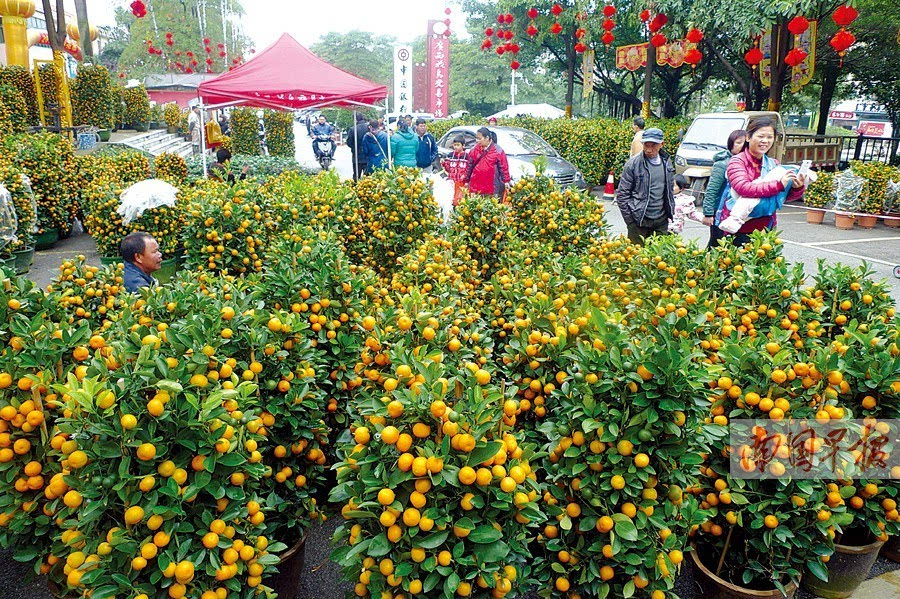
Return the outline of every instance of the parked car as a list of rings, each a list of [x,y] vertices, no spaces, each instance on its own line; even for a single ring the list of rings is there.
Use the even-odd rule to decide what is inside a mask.
[[[551,145],[535,133],[527,129],[516,127],[493,126],[490,130],[496,133],[498,146],[503,149],[508,158],[511,178],[515,180],[535,174],[536,170],[533,163],[537,157],[545,157],[547,162],[546,174],[551,177],[562,187],[573,186],[582,190],[588,187],[581,172],[573,165],[561,157]],[[453,140],[458,136],[464,136],[466,150],[471,150],[475,145],[475,133],[481,127],[475,125],[471,126],[460,126],[450,129],[438,142],[439,150],[438,161],[452,154]]]
[[[406,116],[406,114],[402,115],[398,115],[397,113],[388,113],[385,118],[386,127],[391,131],[396,131],[396,124],[399,116]],[[428,122],[436,120],[436,118],[432,113],[412,112],[407,114],[412,115],[413,127],[419,118],[421,118]]]

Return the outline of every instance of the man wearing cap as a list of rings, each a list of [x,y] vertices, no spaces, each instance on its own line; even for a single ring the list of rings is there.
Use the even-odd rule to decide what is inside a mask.
[[[666,234],[668,230],[668,222],[672,219],[674,212],[674,202],[673,187],[675,173],[669,154],[663,150],[663,133],[658,127],[644,130],[642,137],[643,152],[631,158],[624,167],[616,194],[616,201],[627,227],[628,237],[635,244],[642,245],[645,238],[654,234]]]

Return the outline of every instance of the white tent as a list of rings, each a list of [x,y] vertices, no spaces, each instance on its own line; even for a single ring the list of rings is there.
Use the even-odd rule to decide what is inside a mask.
[[[544,118],[551,119],[560,118],[565,116],[565,112],[549,104],[543,103],[539,104],[521,104],[510,106],[506,109],[487,118],[513,118],[519,116],[527,116],[537,118]]]

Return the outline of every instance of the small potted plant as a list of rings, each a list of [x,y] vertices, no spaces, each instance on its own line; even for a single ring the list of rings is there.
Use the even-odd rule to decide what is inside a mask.
[[[870,229],[874,228],[880,215],[884,212],[888,188],[888,183],[895,172],[894,168],[889,165],[878,162],[865,163],[859,162],[854,162],[850,164],[854,172],[866,180],[860,198],[860,213],[857,222],[861,228]]]
[[[823,208],[834,199],[834,174],[829,172],[822,171],[817,173],[819,178],[811,184],[804,195],[804,201],[807,208],[807,223],[812,224],[822,224],[826,212]]]
[[[157,103],[150,107],[150,124],[152,129],[156,130],[165,128],[166,126],[164,118],[163,106]]]
[[[164,110],[164,118],[168,134],[177,134],[181,118],[181,111],[178,105],[174,102],[170,102],[165,105]]]
[[[848,170],[835,177],[836,182],[834,207],[835,211],[835,226],[839,229],[853,229],[856,217],[856,213],[859,209],[859,200],[865,185],[865,179],[857,174],[852,170]]]

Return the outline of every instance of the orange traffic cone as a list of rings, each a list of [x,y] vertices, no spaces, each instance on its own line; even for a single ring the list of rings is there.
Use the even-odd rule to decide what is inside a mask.
[[[614,177],[612,169],[608,176],[603,195],[603,199],[611,201],[614,200],[615,192]]]

